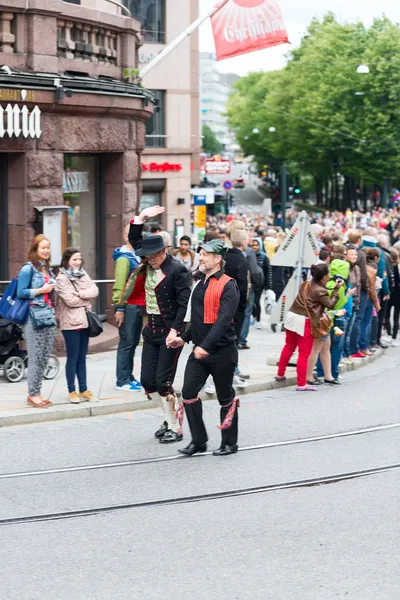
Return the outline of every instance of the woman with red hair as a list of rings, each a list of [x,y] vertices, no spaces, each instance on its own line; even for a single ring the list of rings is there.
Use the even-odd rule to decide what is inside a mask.
[[[54,307],[50,296],[54,289],[56,281],[50,267],[50,259],[51,255],[50,242],[44,235],[38,235],[33,239],[28,255],[28,261],[22,268],[19,274],[17,292],[18,298],[30,300],[30,307],[28,319],[24,327],[24,337],[27,345],[28,361],[28,404],[36,408],[46,408],[52,403],[44,399],[41,393],[42,383],[56,333],[56,324]]]

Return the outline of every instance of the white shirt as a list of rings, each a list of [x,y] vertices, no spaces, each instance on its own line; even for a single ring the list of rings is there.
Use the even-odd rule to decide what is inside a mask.
[[[304,336],[305,330],[305,325],[307,317],[303,316],[304,315],[299,315],[293,312],[289,311],[287,314],[285,321],[285,328],[296,333],[301,336]]]

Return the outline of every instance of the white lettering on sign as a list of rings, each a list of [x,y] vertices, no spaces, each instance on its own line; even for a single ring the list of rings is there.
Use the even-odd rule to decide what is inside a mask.
[[[6,133],[10,138],[15,137],[17,138],[21,135],[26,138],[30,137],[39,139],[42,133],[41,126],[41,112],[37,105],[35,106],[30,114],[26,105],[21,108],[16,104],[14,105],[8,104],[5,109],[0,106],[0,138],[4,137]]]
[[[68,170],[64,171],[63,180],[63,193],[66,194],[88,192],[89,190],[89,172],[82,172],[76,171]]]

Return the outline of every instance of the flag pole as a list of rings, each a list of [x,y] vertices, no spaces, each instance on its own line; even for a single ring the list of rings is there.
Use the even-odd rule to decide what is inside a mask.
[[[169,44],[139,73],[139,79],[141,80],[177,47],[201,25],[205,21],[212,16],[221,8],[231,0],[224,0],[217,6],[215,6],[195,21],[183,32]]]

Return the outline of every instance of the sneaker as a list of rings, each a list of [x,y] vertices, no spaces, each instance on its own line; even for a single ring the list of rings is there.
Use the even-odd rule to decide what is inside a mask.
[[[382,349],[387,349],[389,347],[387,343],[386,343],[381,340],[378,344],[378,346]]]
[[[256,322],[254,317],[252,317],[250,321],[250,326],[254,326]]]
[[[390,343],[391,347],[398,347],[400,346],[399,342],[395,341],[397,340],[392,339],[391,344]]]
[[[367,349],[368,350],[362,350],[359,352],[365,356],[365,357],[370,356],[371,356],[375,353]]]
[[[238,348],[240,349],[238,350],[245,350],[250,349],[250,348],[247,343],[243,343],[245,344],[239,344]]]
[[[91,402],[99,402],[99,399],[94,397],[92,393],[90,391],[86,391],[79,394],[79,398]]]
[[[75,391],[71,393],[69,393],[69,402],[76,404],[78,404],[80,403],[80,399],[77,393]]]
[[[241,379],[238,375],[235,375],[233,379],[233,384],[240,388],[246,388],[248,384],[245,380]]]
[[[262,326],[260,322],[257,322],[256,327],[257,330],[262,330]]]
[[[206,384],[203,389],[203,391],[207,394],[215,394],[216,390],[214,385],[211,383],[206,383]]]
[[[271,328],[272,332],[276,333],[277,328],[276,324],[271,324]]]
[[[344,365],[348,365],[352,364],[352,358],[350,357],[343,357],[341,363],[346,364]]]
[[[360,351],[359,351],[355,354],[351,355],[351,359],[364,359],[365,357],[365,355]]]
[[[238,370],[238,371],[235,372],[235,376],[236,375],[241,379],[245,379],[243,380],[250,379],[250,374],[248,373],[243,373],[243,372]]]
[[[138,386],[141,386],[141,382],[134,377],[133,377],[130,382],[132,384],[134,384]]]
[[[142,391],[142,386],[134,383],[129,383],[131,384],[126,384],[122,386],[116,386],[116,389],[120,391],[134,392],[138,392]]]

